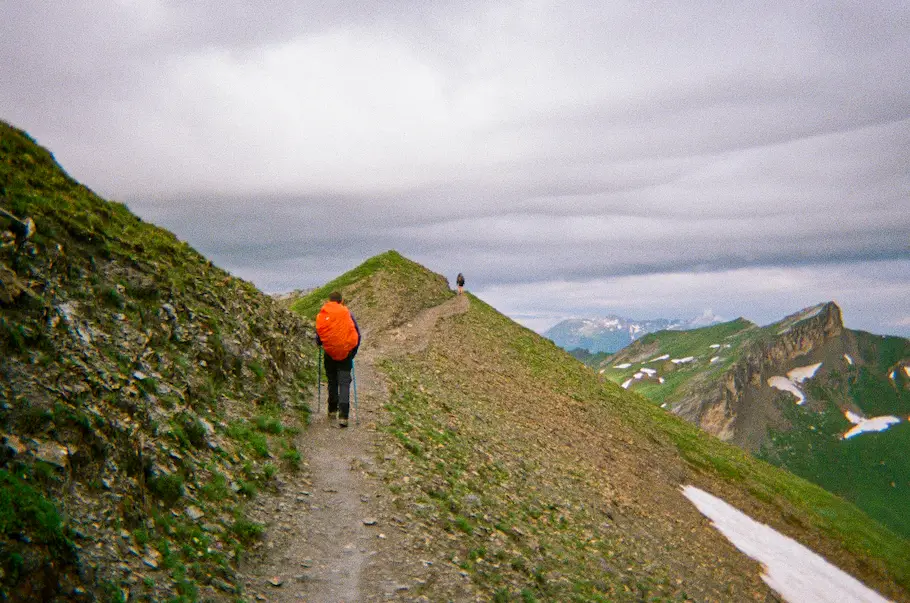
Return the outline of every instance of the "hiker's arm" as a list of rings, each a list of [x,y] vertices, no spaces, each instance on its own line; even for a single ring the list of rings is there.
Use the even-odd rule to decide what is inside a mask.
[[[352,358],[356,355],[359,349],[360,345],[362,341],[362,337],[361,332],[358,325],[353,313],[351,313],[351,318],[358,336],[358,343],[353,349],[350,356]]]

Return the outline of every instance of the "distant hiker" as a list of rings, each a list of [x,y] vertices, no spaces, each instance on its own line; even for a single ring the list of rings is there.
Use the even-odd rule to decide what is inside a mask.
[[[463,292],[463,288],[465,283],[465,279],[462,273],[459,273],[456,278],[456,282],[457,286],[458,294],[462,294]]]
[[[359,328],[352,314],[344,304],[340,293],[336,291],[329,294],[329,301],[322,306],[316,318],[317,344],[323,347],[325,371],[328,383],[328,415],[330,420],[337,416],[339,427],[346,427],[348,423],[350,404],[350,388],[352,377],[353,359],[357,353],[361,340]]]

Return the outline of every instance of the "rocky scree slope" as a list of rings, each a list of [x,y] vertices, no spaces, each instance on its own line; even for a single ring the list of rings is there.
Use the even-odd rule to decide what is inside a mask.
[[[293,444],[294,427],[306,419],[305,396],[315,382],[315,356],[311,331],[304,322],[247,283],[227,274],[166,231],[142,222],[123,205],[104,201],[70,178],[55,162],[51,154],[20,131],[0,121],[0,597],[13,600],[183,600],[236,598],[240,588],[233,582],[235,561],[263,529],[245,518],[246,502],[282,472],[294,472],[301,459]]]
[[[848,503],[799,478],[754,459],[620,387],[606,382],[551,342],[518,325],[471,295],[468,311],[439,319],[421,347],[391,352],[375,360],[389,385],[388,413],[379,426],[377,463],[402,530],[411,535],[406,556],[425,560],[425,578],[405,595],[408,600],[452,600],[450,569],[454,567],[472,584],[475,599],[568,601],[625,600],[776,601],[760,577],[761,569],[723,539],[680,493],[680,485],[696,484],[806,545],[881,592],[897,600],[910,600],[910,554],[907,542],[884,529]],[[414,312],[383,318],[382,307],[394,307],[409,282],[426,283],[414,293],[414,309],[450,296],[443,279],[414,264],[397,262],[394,275],[381,268],[359,276],[356,270],[338,279],[361,324],[367,324],[371,306],[386,326],[373,332],[372,338],[394,343],[398,329],[407,329]]]
[[[897,337],[884,337],[844,328],[837,304],[828,303],[808,308],[762,329],[744,319],[687,333],[659,333],[650,336],[596,365],[604,376],[642,394],[720,438],[727,440],[857,503],[872,516],[910,537],[910,518],[901,510],[910,493],[910,462],[903,453],[910,439],[910,340]],[[886,431],[845,438],[857,420],[885,416],[898,422]]]

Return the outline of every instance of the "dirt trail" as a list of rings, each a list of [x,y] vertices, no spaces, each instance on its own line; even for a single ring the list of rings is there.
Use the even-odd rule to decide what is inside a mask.
[[[299,479],[278,483],[277,493],[261,493],[253,511],[255,520],[268,524],[264,541],[243,566],[246,593],[261,601],[288,602],[346,602],[428,599],[413,594],[427,579],[433,561],[413,557],[420,535],[409,532],[406,523],[396,516],[389,496],[380,482],[381,471],[377,464],[377,425],[383,423],[383,407],[388,399],[387,385],[374,367],[384,356],[418,352],[426,347],[438,319],[468,310],[469,298],[462,294],[423,312],[409,323],[382,333],[364,332],[364,343],[354,365],[359,405],[357,420],[344,430],[326,419],[325,390],[322,394],[322,413],[314,414],[311,425],[300,435],[297,443],[307,464]]]

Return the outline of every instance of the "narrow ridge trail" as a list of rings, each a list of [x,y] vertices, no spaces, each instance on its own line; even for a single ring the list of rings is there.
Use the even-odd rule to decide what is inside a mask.
[[[380,464],[393,458],[378,459],[378,426],[383,424],[388,387],[376,366],[383,358],[424,351],[439,319],[466,311],[470,305],[468,295],[460,295],[424,311],[404,325],[373,334],[364,324],[364,343],[354,363],[358,400],[356,421],[344,430],[326,418],[326,394],[323,390],[320,414],[313,399],[311,423],[298,437],[297,444],[304,457],[304,470],[276,483],[276,491],[262,492],[253,507],[253,518],[267,526],[262,542],[242,565],[246,594],[262,602],[345,602],[404,600],[430,600],[413,592],[429,580],[440,580],[440,561],[420,558],[412,554],[421,535],[410,532],[407,523],[397,516],[389,495],[381,483],[382,471]],[[443,579],[461,582],[468,580],[450,568]],[[474,600],[463,587],[464,595],[458,600]],[[352,388],[352,413],[355,394]]]

